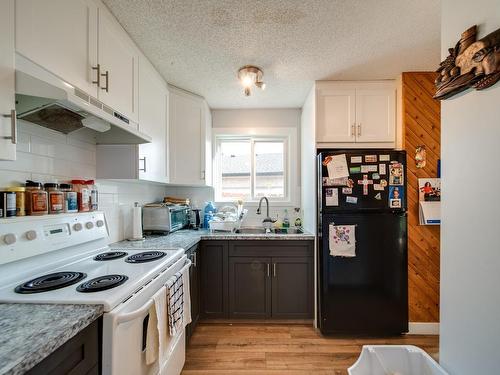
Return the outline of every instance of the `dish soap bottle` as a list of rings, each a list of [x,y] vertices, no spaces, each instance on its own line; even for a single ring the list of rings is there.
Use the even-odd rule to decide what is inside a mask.
[[[294,210],[296,214],[296,218],[294,223],[295,227],[300,228],[302,227],[302,220],[299,213],[300,213],[300,208],[296,207]]]
[[[288,210],[286,208],[284,211],[284,215],[283,222],[282,224],[283,228],[289,228],[290,226],[290,222],[288,214]]]
[[[279,218],[279,214],[277,214],[276,221],[275,220],[274,225],[275,229],[281,229],[282,225],[282,223],[280,219]]]

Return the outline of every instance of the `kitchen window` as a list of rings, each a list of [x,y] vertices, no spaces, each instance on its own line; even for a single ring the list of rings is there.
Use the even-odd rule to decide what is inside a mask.
[[[232,137],[222,136],[216,138],[215,176],[215,192],[216,200],[220,202],[229,201],[234,201],[241,199],[247,202],[257,201],[264,196],[273,201],[287,201],[290,197],[288,186],[288,163],[287,152],[288,141],[286,137],[275,138],[239,137]]]

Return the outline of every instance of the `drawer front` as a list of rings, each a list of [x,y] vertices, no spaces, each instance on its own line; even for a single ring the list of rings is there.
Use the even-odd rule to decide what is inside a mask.
[[[260,240],[243,240],[239,241],[229,241],[229,257],[248,256],[268,256],[291,257],[313,257],[313,241],[307,240],[270,240],[266,241]]]

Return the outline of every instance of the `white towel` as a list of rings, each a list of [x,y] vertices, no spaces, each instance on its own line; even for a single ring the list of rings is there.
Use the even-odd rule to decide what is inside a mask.
[[[167,289],[167,304],[168,322],[169,332],[170,336],[175,336],[180,329],[184,328],[183,322],[184,310],[184,293],[183,278],[181,273],[178,272],[168,280],[166,285]]]
[[[190,267],[184,267],[182,274],[183,290],[184,304],[183,308],[184,312],[183,323],[184,321],[184,328],[192,322],[191,310],[190,289],[190,284],[189,275]]]
[[[355,225],[339,225],[329,224],[329,248],[331,256],[354,257],[356,256],[356,252]]]
[[[165,345],[166,329],[166,288],[162,286],[153,297],[153,303],[149,310],[149,316],[146,340],[146,364],[149,365],[155,362],[160,356],[160,364],[165,357],[164,349]]]

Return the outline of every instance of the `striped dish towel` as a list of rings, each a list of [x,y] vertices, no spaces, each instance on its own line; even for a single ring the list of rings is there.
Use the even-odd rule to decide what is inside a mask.
[[[179,330],[184,328],[183,324],[184,308],[184,290],[182,274],[178,272],[168,280],[166,284],[167,290],[167,311],[169,331],[170,336],[175,336]]]

